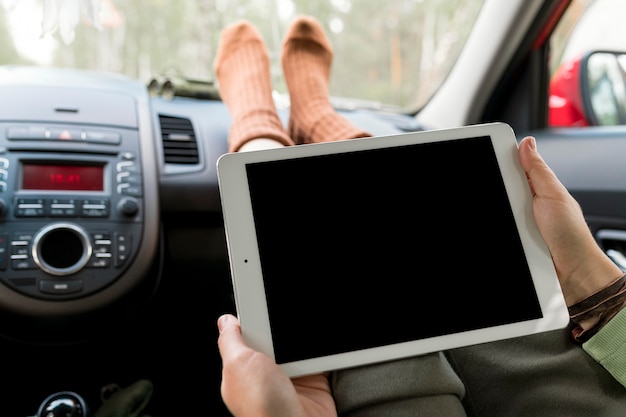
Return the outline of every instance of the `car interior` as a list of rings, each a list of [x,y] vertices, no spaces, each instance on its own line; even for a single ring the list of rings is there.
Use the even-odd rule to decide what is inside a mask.
[[[84,69],[7,63],[0,67],[0,350],[5,358],[0,386],[0,415],[10,417],[92,416],[115,392],[149,380],[146,415],[229,416],[220,396],[221,364],[218,352],[216,320],[221,314],[235,311],[216,167],[217,159],[226,152],[231,118],[214,81],[151,78],[152,84],[136,77]],[[519,138],[535,135],[540,152],[579,203],[598,242],[617,264],[626,268],[626,164],[626,130],[619,121],[602,124],[602,110],[593,107],[594,94],[588,78],[580,84],[585,124],[549,125],[549,94],[556,51],[554,44],[558,26],[573,15],[579,16],[595,2],[566,0],[485,0],[461,51],[440,86],[420,108],[409,111],[374,103],[331,97],[337,110],[355,125],[378,136],[499,121],[509,123]],[[479,236],[452,236],[467,245]],[[278,106],[280,116],[288,120],[289,106]],[[578,63],[588,71],[594,62],[587,57]],[[603,48],[618,59],[619,52]]]

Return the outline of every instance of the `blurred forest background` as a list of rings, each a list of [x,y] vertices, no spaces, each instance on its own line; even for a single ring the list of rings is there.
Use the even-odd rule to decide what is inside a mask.
[[[331,92],[333,96],[375,101],[414,111],[424,104],[444,79],[459,53],[481,7],[483,0],[298,0],[0,0],[0,64],[32,64],[79,68],[125,74],[145,82],[164,74],[175,74],[192,79],[208,81],[214,80],[213,61],[221,31],[227,25],[241,19],[247,19],[258,27],[268,46],[272,63],[273,87],[280,93],[286,93],[280,66],[280,51],[285,30],[296,14],[308,14],[317,17],[326,29],[335,52],[332,70]],[[71,41],[64,39],[58,28],[42,34],[43,5],[46,1],[57,6],[57,23],[63,25],[63,5],[84,8],[85,4],[96,5],[101,9],[95,25],[82,10]],[[51,18],[49,8],[46,18]]]
[[[101,27],[99,31],[83,17],[71,44],[65,44],[57,32],[47,40],[49,60],[38,64],[91,69],[126,74],[146,82],[160,74],[176,72],[193,79],[214,80],[213,61],[221,30],[227,25],[241,19],[248,19],[258,27],[270,49],[274,87],[280,93],[286,92],[280,69],[280,49],[287,26],[296,14],[308,14],[316,16],[326,29],[335,52],[332,71],[331,90],[333,95],[372,100],[408,108],[418,108],[441,82],[458,53],[484,0],[357,0],[183,0],[101,0]],[[33,21],[41,22],[42,0],[3,0],[0,19],[0,59],[2,63],[28,63],[33,61],[20,55],[12,44],[10,19],[25,15]],[[40,24],[32,26],[33,37],[40,36]],[[28,5],[33,9],[29,14],[15,13]]]

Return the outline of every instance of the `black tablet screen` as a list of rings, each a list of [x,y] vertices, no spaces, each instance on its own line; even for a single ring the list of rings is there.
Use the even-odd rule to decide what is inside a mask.
[[[247,171],[276,361],[282,363],[539,318],[541,311],[490,138],[480,137],[346,153],[248,164]]]

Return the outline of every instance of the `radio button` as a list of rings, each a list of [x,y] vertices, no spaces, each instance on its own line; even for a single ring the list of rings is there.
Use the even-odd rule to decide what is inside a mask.
[[[39,289],[41,292],[51,294],[66,294],[78,292],[82,290],[83,286],[83,282],[80,280],[63,281],[49,280],[41,280],[40,282]]]
[[[46,140],[46,132],[45,128],[41,127],[11,127],[7,129],[7,140]]]
[[[131,175],[129,171],[122,171],[118,173],[116,177],[116,182],[118,183],[129,182],[125,179]]]
[[[115,266],[118,267],[122,266],[127,260],[131,251],[131,235],[124,233],[115,233],[115,243],[116,247],[115,254],[116,252],[115,262]]]
[[[45,131],[46,139],[54,140],[69,141],[82,141],[83,139],[81,130],[71,129],[67,129],[51,128]]]
[[[93,240],[93,249],[92,256],[89,262],[86,266],[93,268],[107,268],[111,266],[111,259],[112,255],[111,253],[112,243],[110,233],[106,232],[100,232],[96,233],[90,233]]]
[[[16,232],[13,236],[13,240],[11,244],[14,245],[29,245],[33,238],[34,234],[35,233],[25,232]]]
[[[116,167],[116,171],[119,172],[139,173],[140,171],[138,167],[138,164],[133,160],[125,160],[117,163]]]
[[[105,248],[100,248],[97,250],[94,249],[94,251],[92,255],[92,261],[99,259],[104,260],[110,260],[112,256],[112,254]]]
[[[17,245],[13,245],[11,249],[11,258],[14,259],[26,259],[28,256],[29,249],[28,245],[22,245],[24,246]]]
[[[35,267],[29,255],[30,246],[33,235],[23,233],[19,233],[14,236],[14,240],[11,243],[10,257],[11,263],[11,267],[15,270],[33,269]]]
[[[117,190],[118,194],[136,197],[141,197],[142,195],[142,189],[140,185],[133,185],[129,183],[122,183],[117,185]]]
[[[83,200],[80,209],[81,210],[80,214],[82,217],[86,217],[95,218],[95,217],[102,218],[109,216],[109,204],[108,200]]]
[[[104,144],[117,144],[121,143],[121,138],[120,134],[116,133],[108,132],[86,131],[84,135],[85,141],[88,142]]]
[[[78,213],[75,200],[71,199],[53,199],[49,201],[48,212],[49,216],[54,217],[77,217]]]
[[[31,259],[13,259],[14,256],[21,256],[19,255],[13,255],[11,256],[12,264],[12,269],[16,270],[20,270],[33,269],[36,267]]]
[[[15,217],[44,217],[44,199],[18,199],[16,204]]]
[[[111,244],[112,244],[111,240],[108,236],[108,234],[96,233],[98,234],[93,234],[92,236],[94,240],[94,248],[106,248],[110,250]]]
[[[111,234],[108,232],[92,232],[91,235],[93,239],[97,244],[98,241],[102,241],[101,244],[111,244]]]
[[[99,258],[110,258],[111,256],[110,247],[102,246],[96,247],[94,246],[93,252],[93,256]]]
[[[110,258],[100,258],[92,257],[86,267],[91,268],[108,268],[111,266],[111,262]]]
[[[141,175],[127,171],[123,171],[119,173],[118,173],[116,177],[116,182],[119,184],[125,183],[136,184],[140,184],[142,183],[142,179]]]
[[[11,255],[17,254],[18,255],[22,254],[27,253],[32,239],[32,235],[21,235],[20,238],[25,237],[28,239],[14,239],[11,243]]]
[[[8,169],[9,167],[9,159],[5,158],[0,158],[0,169]],[[2,153],[1,150],[0,153]]]
[[[141,175],[135,174],[131,174],[131,172],[127,171],[122,171],[117,174],[116,178],[116,182],[119,184],[127,183],[132,184],[142,184],[142,179]]]

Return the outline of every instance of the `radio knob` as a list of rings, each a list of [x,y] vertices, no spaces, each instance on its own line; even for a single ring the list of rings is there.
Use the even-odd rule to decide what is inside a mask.
[[[91,244],[89,235],[82,227],[68,223],[54,223],[43,228],[33,237],[32,251],[31,255],[36,265],[44,271],[52,275],[61,276],[69,275],[79,271],[87,264],[92,254],[93,249]]]
[[[139,205],[136,199],[128,197],[122,199],[118,204],[118,209],[121,214],[128,217],[131,217],[137,214],[139,210]]]

